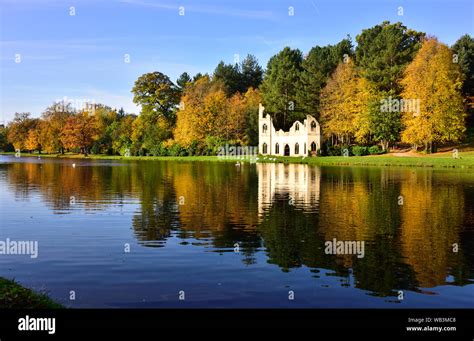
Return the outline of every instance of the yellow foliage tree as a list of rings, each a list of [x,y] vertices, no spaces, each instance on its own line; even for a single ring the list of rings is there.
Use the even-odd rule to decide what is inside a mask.
[[[229,118],[228,104],[225,91],[219,89],[219,90],[210,92],[204,97],[202,110],[199,111],[198,119],[195,123],[201,134],[205,136],[212,135],[225,138],[230,136],[228,134],[231,121]]]
[[[39,135],[36,129],[30,129],[28,133],[27,138],[25,142],[25,148],[30,152],[41,149],[40,148],[39,139]]]
[[[402,141],[416,146],[424,145],[427,150],[435,142],[458,142],[465,131],[465,115],[461,91],[462,83],[462,75],[459,65],[453,62],[453,53],[446,45],[441,43],[435,38],[427,38],[413,60],[406,69],[401,83],[404,88],[402,95],[403,100],[419,101],[419,109],[415,112],[402,112],[404,130],[401,135]]]
[[[321,94],[321,112],[320,117],[323,133],[328,138],[335,138],[336,142],[348,144],[354,136],[359,141],[363,141],[369,133],[369,127],[366,113],[370,96],[370,89],[367,81],[358,75],[352,60],[349,60],[345,63],[340,63],[334,72],[331,76]]]
[[[258,90],[250,88],[243,95],[238,92],[227,98],[225,89],[221,83],[211,80],[206,76],[188,85],[181,100],[180,109],[177,114],[177,121],[174,133],[174,141],[183,147],[189,147],[193,141],[204,143],[207,137],[212,137],[235,144],[246,145],[258,143],[258,106],[262,99]]]

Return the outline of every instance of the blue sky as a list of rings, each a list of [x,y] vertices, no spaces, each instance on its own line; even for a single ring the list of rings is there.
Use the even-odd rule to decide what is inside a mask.
[[[349,33],[353,39],[362,30],[386,20],[403,22],[406,26],[435,36],[451,46],[464,33],[474,34],[474,6],[472,0],[415,0],[403,1],[381,0],[342,1],[300,0],[241,0],[237,1],[191,0],[176,1],[172,0],[0,0],[1,29],[0,33],[1,89],[0,124],[11,120],[15,112],[29,111],[36,117],[54,101],[65,98],[77,102],[87,100],[123,108],[129,112],[138,112],[132,101],[131,89],[136,78],[145,72],[158,71],[165,73],[174,81],[184,70],[192,75],[198,72],[211,72],[220,60],[231,63],[237,54],[243,59],[247,53],[254,54],[264,67],[270,57],[286,46],[301,49],[305,54],[313,46],[337,43]],[[184,15],[179,15],[179,6],[184,7]],[[289,6],[294,7],[294,15],[289,15]],[[15,55],[20,55],[21,62],[15,63]],[[130,55],[130,63],[125,62],[125,54]],[[403,9],[403,16],[398,15],[400,5]],[[70,16],[71,5],[76,15]]]

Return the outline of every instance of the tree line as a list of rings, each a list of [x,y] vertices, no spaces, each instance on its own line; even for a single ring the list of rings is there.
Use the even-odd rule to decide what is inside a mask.
[[[401,23],[384,22],[357,34],[355,47],[349,36],[334,45],[315,46],[305,56],[300,50],[286,47],[271,58],[264,70],[253,55],[249,55],[239,63],[229,64],[220,61],[212,74],[197,74],[192,77],[185,72],[174,82],[159,71],[144,74],[137,79],[132,90],[133,100],[141,109],[138,116],[100,104],[89,104],[77,109],[67,102],[56,102],[46,109],[39,118],[34,118],[28,113],[16,113],[13,120],[0,129],[0,148],[7,150],[53,153],[75,152],[101,154],[173,156],[198,155],[215,155],[219,147],[227,143],[235,145],[256,145],[258,141],[258,105],[261,101],[273,117],[276,129],[286,129],[296,120],[303,120],[307,114],[315,116],[321,124],[325,140],[324,153],[337,153],[338,148],[351,145],[368,146],[380,145],[383,151],[398,143],[433,151],[438,144],[457,143],[466,138],[466,129],[474,125],[474,39],[465,34],[451,47],[424,33],[409,29]]]

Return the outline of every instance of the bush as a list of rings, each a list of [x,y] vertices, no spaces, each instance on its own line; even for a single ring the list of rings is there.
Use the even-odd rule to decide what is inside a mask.
[[[344,146],[328,146],[327,149],[327,155],[330,156],[344,156],[343,154],[345,149],[347,149],[349,153],[348,157],[352,155],[351,150],[352,149],[348,146],[342,145]]]
[[[119,153],[122,156],[126,156],[126,155],[128,151],[131,157],[132,154],[130,146],[126,145],[124,145],[120,148]]]
[[[97,143],[95,143],[90,150],[90,153],[93,154],[100,154],[101,152],[101,148],[99,144]]]
[[[326,156],[341,156],[341,147],[339,146],[329,146],[328,144],[326,151],[327,150],[326,154],[328,155]]]
[[[374,145],[368,148],[368,153],[371,155],[383,154],[384,152],[378,145]]]
[[[362,156],[367,155],[369,154],[368,147],[364,146],[355,146],[353,147],[352,148],[352,154],[355,156]]]
[[[152,147],[149,154],[153,156],[166,156],[168,155],[168,151],[166,147],[161,143],[159,143],[159,144]]]
[[[207,136],[205,140],[206,147],[205,148],[204,154],[207,155],[217,155],[218,152],[220,147],[225,145],[225,141],[217,137],[211,136]]]
[[[190,156],[198,155],[200,151],[199,150],[199,142],[197,140],[193,140],[190,145],[187,149],[187,154]]]
[[[186,150],[180,146],[180,145],[176,143],[177,144],[173,144],[168,150],[169,157],[170,156],[184,156],[183,154],[187,153],[186,152]]]

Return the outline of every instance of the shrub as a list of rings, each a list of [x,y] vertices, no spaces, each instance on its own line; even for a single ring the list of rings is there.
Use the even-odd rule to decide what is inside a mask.
[[[339,146],[329,146],[328,144],[327,149],[327,153],[325,153],[329,156],[341,156],[342,154],[341,147]]]
[[[369,151],[368,152],[368,147],[364,146],[356,146],[352,147],[352,154],[355,156],[361,156],[368,155]]]
[[[100,154],[101,150],[100,145],[97,143],[95,143],[90,150],[90,153],[95,154]]]
[[[120,148],[119,153],[121,156],[125,156],[127,154],[127,150],[132,156],[132,152],[130,146],[124,145]]]
[[[327,149],[327,155],[330,156],[343,156],[344,150],[347,149],[349,153],[348,157],[349,156],[352,155],[351,150],[352,149],[348,146],[344,145],[342,146],[328,146]]]
[[[225,145],[225,141],[217,137],[211,136],[207,136],[205,140],[206,145],[204,154],[207,155],[217,155],[218,152],[220,147]]]
[[[384,153],[383,149],[382,151],[378,145],[374,145],[368,148],[368,153],[371,155],[383,154]]]
[[[170,157],[171,156],[183,156],[182,154],[186,152],[180,145],[176,143],[171,146],[168,151]]]
[[[199,142],[197,140],[193,140],[190,145],[187,149],[187,154],[190,156],[198,155],[199,153]]]
[[[149,154],[155,156],[166,156],[168,155],[168,151],[166,147],[161,143],[159,143],[151,148]]]

